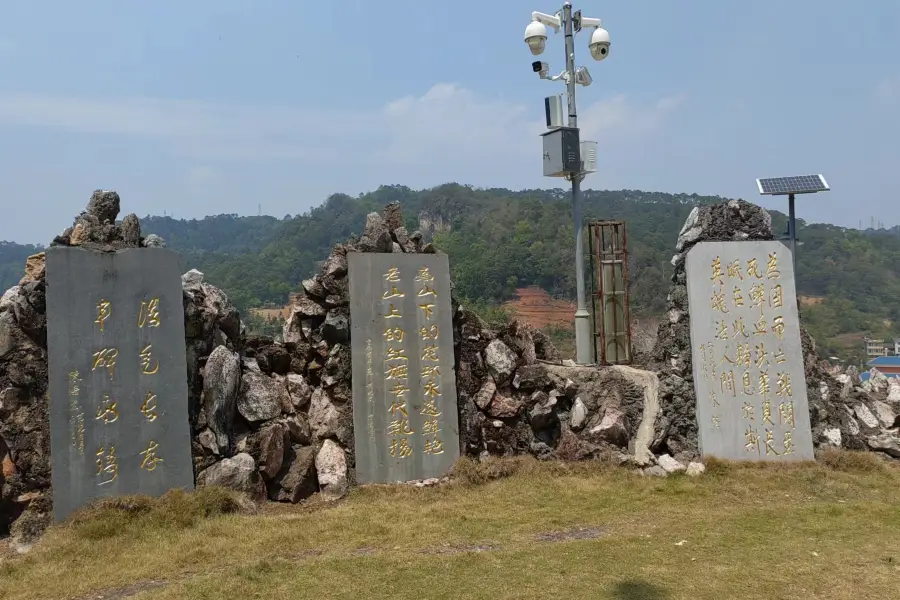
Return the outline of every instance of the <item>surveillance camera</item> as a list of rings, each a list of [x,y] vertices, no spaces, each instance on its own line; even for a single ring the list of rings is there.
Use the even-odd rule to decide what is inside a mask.
[[[533,72],[538,73],[541,79],[545,79],[549,77],[549,72],[550,66],[547,62],[536,61],[531,64]]]
[[[533,55],[540,55],[544,52],[547,36],[547,31],[545,25],[537,21],[532,21],[526,28],[524,39]]]
[[[608,31],[601,27],[596,28],[591,37],[589,48],[592,56],[595,60],[600,61],[604,59],[609,55],[610,47],[610,40]]]
[[[591,85],[592,81],[592,78],[587,68],[582,66],[576,68],[575,73],[575,81],[576,83],[586,87]]]

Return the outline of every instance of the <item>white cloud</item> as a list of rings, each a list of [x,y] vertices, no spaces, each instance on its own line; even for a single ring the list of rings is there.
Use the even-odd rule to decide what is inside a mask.
[[[306,109],[271,106],[239,106],[164,99],[67,98],[32,94],[0,94],[0,124],[50,128],[85,134],[112,134],[159,141],[168,144],[174,153],[185,153],[200,160],[280,160],[324,163],[349,159],[370,167],[396,167],[447,162],[505,161],[534,153],[535,136],[544,128],[542,122],[529,114],[525,104],[489,98],[454,84],[440,83],[420,96],[407,96],[391,102],[379,109],[351,111],[314,107]],[[625,140],[649,135],[659,128],[684,99],[680,96],[662,99],[648,106],[638,106],[621,94],[589,105],[579,111],[583,137]]]

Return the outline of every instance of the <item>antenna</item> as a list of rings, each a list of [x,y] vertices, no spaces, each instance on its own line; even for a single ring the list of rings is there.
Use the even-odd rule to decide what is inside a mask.
[[[258,204],[258,216],[261,216],[261,204],[262,203]]]

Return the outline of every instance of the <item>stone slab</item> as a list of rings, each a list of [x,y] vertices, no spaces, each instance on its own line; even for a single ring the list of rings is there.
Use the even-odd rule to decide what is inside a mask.
[[[445,475],[459,456],[459,430],[448,259],[446,255],[350,253],[348,257],[351,319],[352,381],[357,481],[362,484],[420,480]]]
[[[689,251],[686,261],[694,385],[696,397],[701,455],[734,460],[814,460],[803,352],[801,345],[795,281],[790,251],[779,241],[745,241],[741,242],[701,242]]]
[[[160,248],[123,250],[106,254],[67,246],[47,249],[47,298],[51,451],[54,518],[58,521],[97,497],[139,494],[158,496],[173,488],[192,489],[194,484],[188,415],[188,397],[180,259],[176,253]]]

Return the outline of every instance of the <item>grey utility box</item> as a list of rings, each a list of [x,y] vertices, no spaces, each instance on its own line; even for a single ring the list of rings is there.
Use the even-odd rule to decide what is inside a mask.
[[[550,177],[563,177],[579,173],[582,169],[581,164],[579,138],[579,130],[575,128],[560,127],[541,134],[543,141],[543,175]]]

